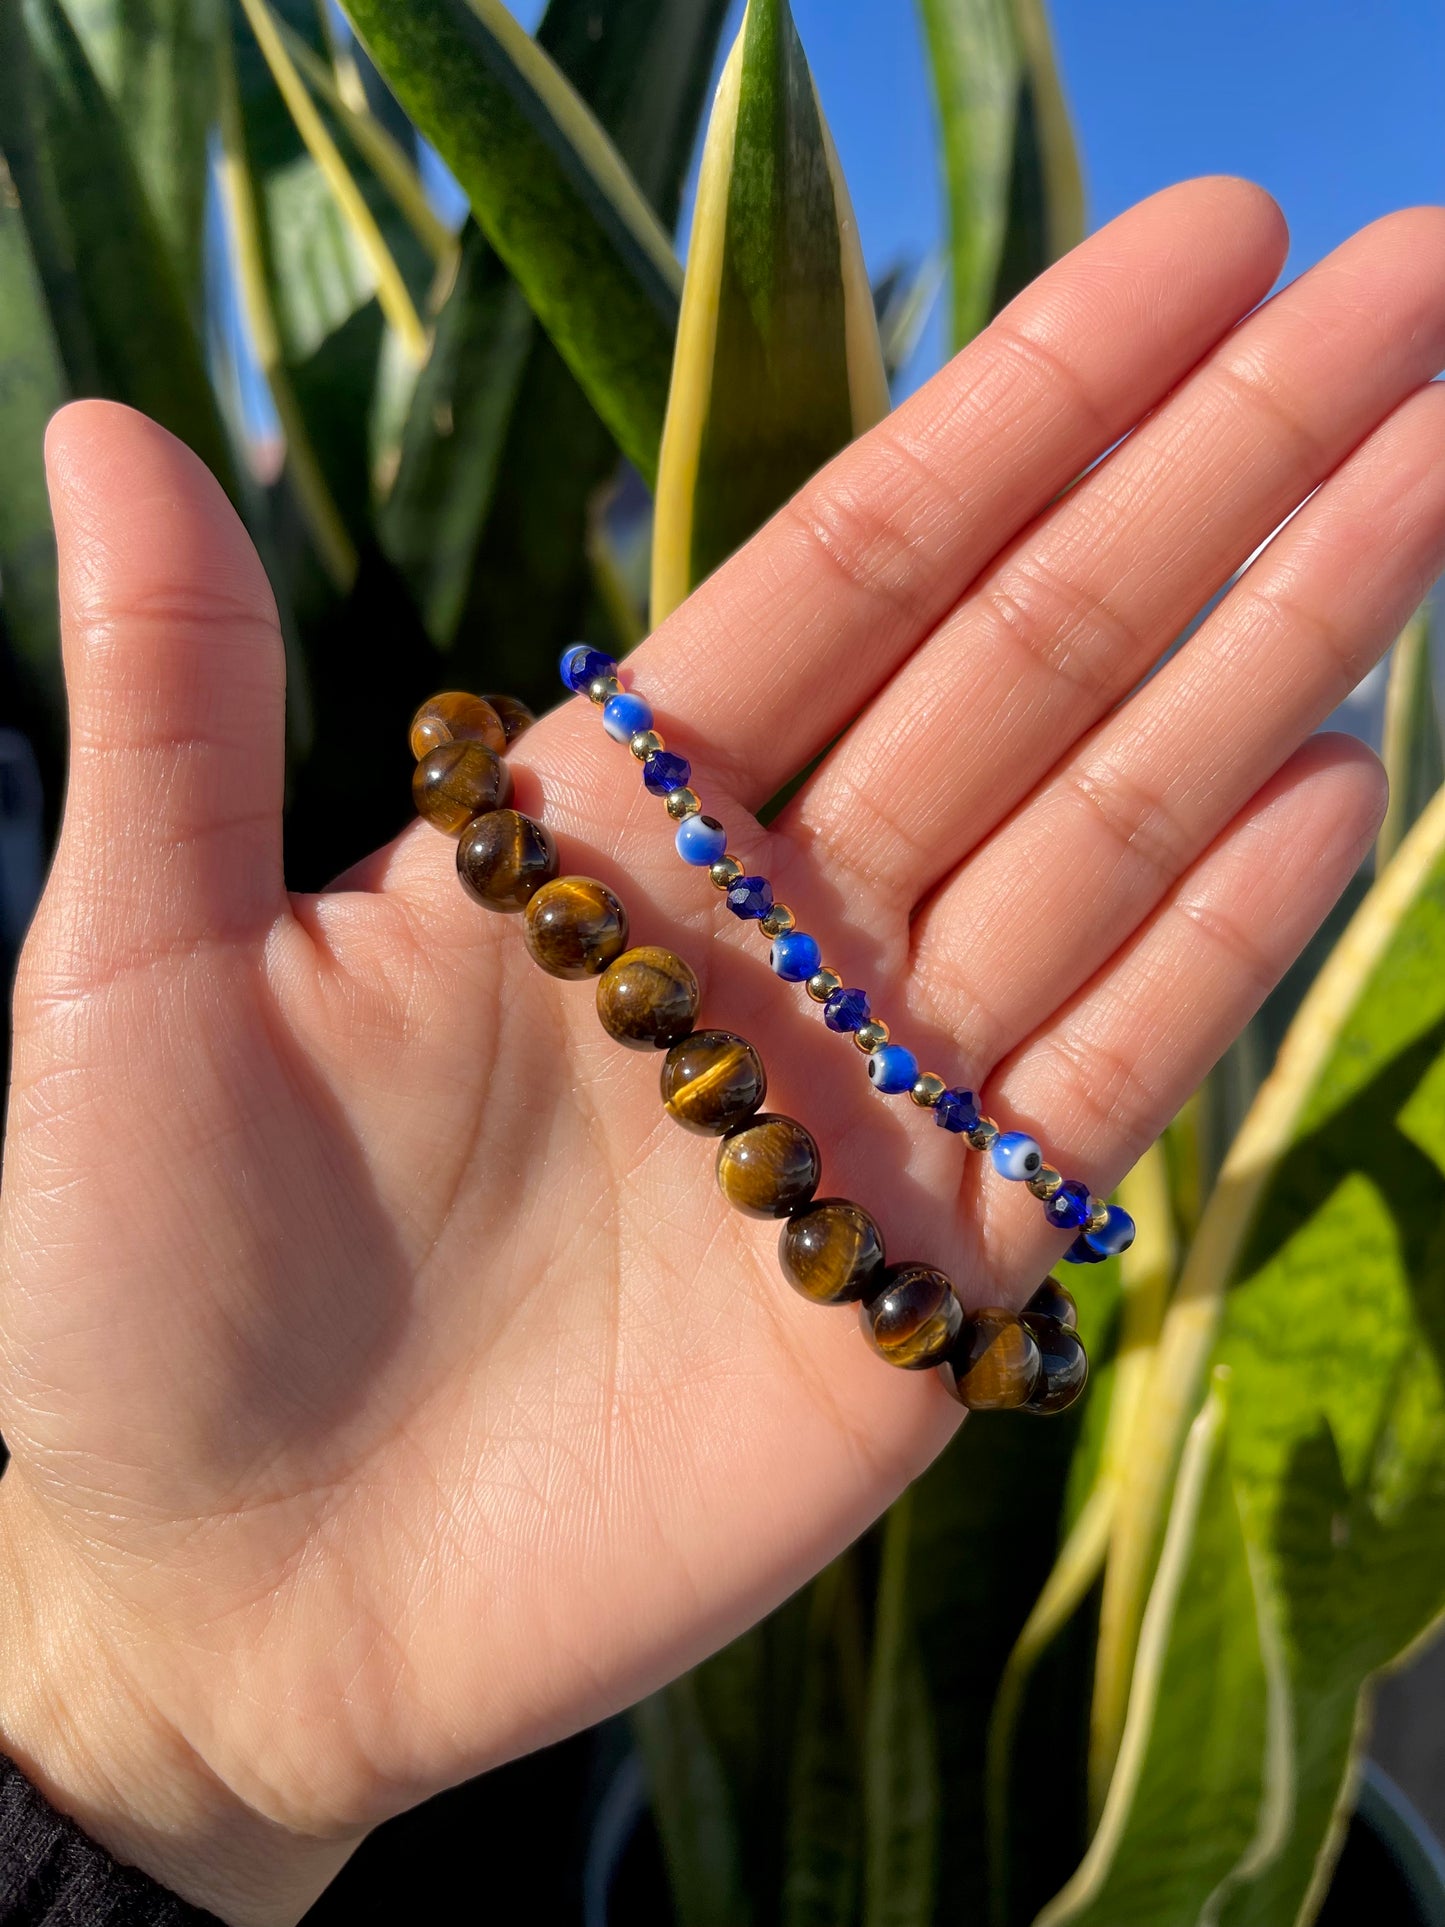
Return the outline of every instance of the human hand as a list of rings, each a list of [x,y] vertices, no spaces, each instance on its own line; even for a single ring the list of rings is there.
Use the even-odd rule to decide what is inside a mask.
[[[445,1785],[599,1718],[695,1662],[779,1601],[871,1521],[946,1442],[960,1415],[932,1374],[890,1373],[849,1316],[808,1306],[778,1276],[773,1229],[732,1214],[714,1185],[712,1145],[675,1130],[658,1103],[657,1061],[618,1049],[597,1025],[592,988],[539,974],[512,919],[483,913],[457,887],[450,842],[421,825],[321,896],[287,899],[281,873],[283,657],[262,569],[218,488],[179,444],[126,410],[82,403],[59,416],[49,440],[72,717],[71,783],[59,854],[20,967],[3,1211],[0,1422],[15,1458],[0,1490],[5,1747],[110,1848],[238,1924],[295,1920],[368,1826]],[[920,1055],[1102,1192],[1155,1137],[1313,931],[1370,844],[1384,804],[1376,761],[1349,739],[1308,736],[1390,642],[1445,557],[1445,395],[1425,385],[1445,358],[1445,213],[1391,216],[1230,332],[1270,287],[1286,251],[1280,215],[1258,189],[1206,180],[1159,195],[1085,243],[886,423],[845,454],[636,652],[636,678],[731,838]],[[766,971],[766,950],[674,856],[665,819],[584,703],[543,718],[512,753],[519,804],[555,828],[565,869],[601,876],[629,905],[633,940],[677,947],[703,980],[703,1018],[749,1035],[769,1067],[769,1104],[809,1123],[823,1147],[825,1191],[854,1196],[881,1220],[892,1254],[941,1264],[970,1303],[1023,1301],[1064,1246],[1020,1188],[980,1179],[982,1160],[869,1090],[861,1063]],[[1316,487],[1320,489],[1186,646],[1137,687],[1190,617]],[[747,815],[853,721],[771,831]]]

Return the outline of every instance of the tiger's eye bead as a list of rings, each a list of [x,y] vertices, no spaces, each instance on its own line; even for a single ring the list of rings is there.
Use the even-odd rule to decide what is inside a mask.
[[[727,892],[742,874],[742,864],[728,852],[711,863],[709,870],[710,878],[715,888]]]
[[[808,981],[806,987],[808,996],[815,1002],[824,1004],[842,987],[842,980],[838,973],[827,967],[823,967],[816,971]]]
[[[413,756],[419,761],[435,748],[450,741],[477,741],[500,756],[509,741],[502,719],[490,701],[466,692],[453,691],[434,696],[420,706],[413,719],[410,730],[410,744]]]
[[[692,788],[685,784],[681,787],[672,789],[666,798],[665,806],[670,817],[678,821],[699,814],[701,810],[700,799]]]
[[[888,1042],[890,1034],[887,1024],[881,1020],[873,1019],[860,1024],[853,1033],[853,1040],[857,1049],[866,1054],[876,1051]]]
[[[511,798],[512,782],[509,770],[496,753],[477,741],[452,741],[437,746],[420,759],[413,774],[413,800],[418,813],[447,834],[458,835],[473,816],[505,806]]]
[[[941,1375],[948,1390],[971,1410],[998,1410],[1018,1408],[1032,1395],[1041,1373],[1040,1351],[1035,1337],[1012,1312],[999,1308],[989,1308],[970,1315],[944,1362]]]
[[[894,1265],[883,1273],[881,1292],[860,1309],[863,1331],[878,1352],[892,1364],[919,1371],[937,1363],[957,1337],[963,1322],[963,1310],[948,1278],[938,1270],[922,1264]]]
[[[1026,1187],[1033,1196],[1045,1202],[1058,1191],[1063,1181],[1060,1173],[1055,1169],[1045,1164],[1026,1183]]]
[[[816,1142],[803,1125],[782,1115],[761,1113],[728,1132],[718,1150],[717,1183],[730,1203],[747,1215],[762,1218],[784,1218],[811,1199],[821,1178],[821,1162]]]
[[[613,893],[597,880],[580,876],[562,876],[542,885],[526,906],[525,934],[528,950],[537,964],[552,976],[578,981],[599,974],[626,948],[628,921],[626,911]]]
[[[463,829],[457,848],[457,868],[461,882],[471,896],[486,907],[503,912],[521,912],[539,889],[557,875],[558,863],[555,841],[547,828],[513,809],[498,809],[475,818]]]
[[[885,1256],[881,1232],[870,1214],[849,1200],[821,1199],[795,1212],[783,1228],[779,1240],[779,1263],[789,1283],[812,1302],[831,1305],[875,1296]]]
[[[736,1034],[721,1030],[699,1030],[670,1047],[661,1070],[661,1094],[670,1116],[685,1128],[703,1135],[721,1135],[744,1121],[759,1108],[766,1093],[766,1074],[753,1046]]]
[[[912,1087],[910,1095],[913,1102],[923,1108],[932,1108],[937,1105],[945,1090],[944,1080],[933,1072],[923,1072],[918,1077]]]
[[[1040,1320],[1030,1328],[1039,1349],[1041,1365],[1037,1383],[1020,1409],[1031,1414],[1048,1415],[1062,1412],[1075,1403],[1084,1391],[1088,1377],[1087,1354],[1077,1332],[1059,1323]]]
[[[634,1049],[669,1048],[692,1031],[699,1004],[699,988],[694,972],[684,960],[662,948],[645,946],[626,951],[607,966],[598,980],[597,1005],[599,1019],[611,1037]]]
[[[537,719],[528,706],[516,698],[505,694],[489,694],[484,698],[498,716],[504,730],[507,748],[511,746]]]
[[[771,939],[788,934],[796,927],[796,917],[787,905],[774,903],[762,919],[760,925],[761,933]]]
[[[1020,1315],[1023,1321],[1031,1325],[1034,1319],[1045,1319],[1072,1329],[1077,1328],[1077,1307],[1071,1294],[1051,1276],[1044,1279],[1027,1303]]]

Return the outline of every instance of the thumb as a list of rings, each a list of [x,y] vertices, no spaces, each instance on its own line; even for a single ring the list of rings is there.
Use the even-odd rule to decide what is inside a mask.
[[[46,458],[59,558],[62,644],[70,717],[69,776],[60,844],[47,897],[62,895],[67,975],[82,977],[213,939],[242,941],[262,934],[285,902],[281,852],[281,811],[284,776],[284,660],[274,600],[256,552],[222,489],[195,454],[138,412],[109,403],[86,400],[63,409],[49,425]]]

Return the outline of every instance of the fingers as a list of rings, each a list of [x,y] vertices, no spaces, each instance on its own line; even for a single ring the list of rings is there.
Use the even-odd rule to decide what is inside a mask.
[[[963,1029],[964,1056],[981,1072],[1058,1006],[1107,959],[1285,758],[1339,703],[1396,635],[1445,560],[1445,388],[1430,386],[1405,403],[1291,521],[1185,647],[1057,768],[1023,808],[964,866],[914,926],[914,983],[931,1020]],[[1033,905],[1067,906],[1040,945]]]
[[[1390,218],[1363,232],[1231,334],[1165,405],[1042,520],[915,655],[830,757],[794,806],[784,825],[850,870],[876,912],[879,896],[905,912],[993,828],[1085,730],[1132,687],[1224,581],[1361,439],[1445,361],[1445,211],[1425,209]],[[908,771],[908,784],[888,784],[887,770]]]
[[[211,938],[241,938],[262,931],[285,902],[280,849],[284,743],[284,665],[274,603],[264,572],[242,525],[215,479],[183,444],[140,414],[112,404],[84,401],[60,411],[47,436],[47,462],[59,553],[63,652],[70,711],[70,763],[64,822],[48,903],[63,895],[66,915],[49,920],[48,934],[65,948],[53,967],[79,978]]]
[[[991,1114],[1039,1135],[1055,1165],[1105,1193],[1156,1138],[1273,988],[1334,904],[1374,838],[1384,811],[1387,785],[1375,757],[1354,739],[1321,735],[1305,746],[1175,888],[1153,917],[1076,998],[1019,1050],[987,1088]],[[1060,1235],[1037,1228],[1037,1209],[1018,1186],[985,1184],[981,1189],[991,1269],[1002,1271],[1030,1250],[1047,1263],[1059,1255]]]
[[[1013,534],[1162,397],[1237,319],[1266,294],[1282,263],[1287,238],[1277,209],[1261,189],[1219,178],[1186,184],[1146,201],[1090,239],[1019,297],[1000,320],[886,422],[836,460],[632,658],[664,733],[673,717],[685,722],[686,753],[728,777],[736,798],[757,807],[834,736]]]

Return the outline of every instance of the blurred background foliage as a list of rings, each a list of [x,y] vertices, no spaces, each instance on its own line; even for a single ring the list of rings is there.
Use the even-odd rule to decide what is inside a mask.
[[[0,917],[12,951],[32,899],[64,779],[53,557],[39,451],[45,419],[66,396],[105,395],[145,408],[206,457],[250,526],[276,586],[291,665],[288,866],[297,885],[319,886],[405,821],[408,757],[396,720],[436,686],[503,688],[545,707],[559,646],[579,636],[620,654],[888,402],[888,385],[941,293],[955,347],[1084,231],[1081,176],[1041,0],[918,0],[934,86],[949,230],[943,258],[901,263],[870,290],[843,174],[786,0],[751,0],[715,96],[727,0],[551,0],[533,37],[495,0],[40,0],[0,4],[0,804]],[[464,1787],[376,1835],[314,1915],[318,1921],[394,1916],[418,1855],[441,1892],[449,1850],[521,1875],[531,1919],[675,1919],[681,1927],[929,1927],[933,1923],[1284,1927],[1315,1917],[1353,1804],[1370,1682],[1425,1634],[1445,1606],[1445,800],[1426,611],[1396,646],[1384,722],[1394,798],[1370,875],[1123,1190],[1145,1231],[1129,1255],[1074,1275],[1095,1375],[1083,1404],[1046,1426],[977,1417],[884,1521],[765,1623],[622,1720]],[[673,234],[705,119],[707,125],[685,275]],[[437,156],[466,200],[459,228],[438,213]],[[254,435],[258,383],[278,432]]]

